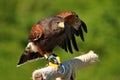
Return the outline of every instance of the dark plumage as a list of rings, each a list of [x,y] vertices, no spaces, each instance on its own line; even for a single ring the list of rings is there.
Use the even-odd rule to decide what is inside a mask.
[[[77,14],[71,11],[67,11],[63,12],[53,17],[47,18],[40,21],[32,27],[31,31],[30,32],[29,38],[29,42],[25,50],[22,55],[18,64],[19,65],[30,60],[32,60],[40,57],[44,57],[46,53],[52,54],[53,50],[56,46],[59,46],[66,51],[70,51],[68,52],[73,53],[71,45],[73,45],[74,49],[77,51],[78,51],[77,42],[76,44],[75,36],[80,36],[83,41],[84,41],[83,31],[87,32],[87,28],[85,23],[81,20],[79,18]]]

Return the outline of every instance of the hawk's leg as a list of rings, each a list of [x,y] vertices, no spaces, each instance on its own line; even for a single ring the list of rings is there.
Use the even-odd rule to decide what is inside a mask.
[[[53,66],[57,71],[58,69],[58,68],[61,62],[60,57],[52,53],[52,51],[49,52],[49,56],[50,54],[49,58],[46,53],[47,52],[42,51],[41,48],[38,47],[38,51],[42,57],[43,55],[47,61],[49,66]]]
[[[61,63],[60,57],[55,54],[51,54],[47,59],[48,60],[48,64],[49,66],[53,66],[57,71],[58,69],[58,68]]]
[[[48,58],[46,54],[44,54],[44,56],[46,59],[48,63],[48,66],[52,66],[53,67],[60,73],[64,74],[66,72],[66,68],[65,67],[61,62],[60,57],[54,54],[51,54]]]

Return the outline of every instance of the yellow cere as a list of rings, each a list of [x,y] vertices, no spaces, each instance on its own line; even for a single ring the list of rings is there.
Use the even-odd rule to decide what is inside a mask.
[[[63,28],[64,28],[64,22],[60,22],[59,24],[58,22],[58,27]]]

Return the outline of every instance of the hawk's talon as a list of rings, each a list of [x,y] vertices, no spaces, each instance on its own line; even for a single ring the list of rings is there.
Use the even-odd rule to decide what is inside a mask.
[[[48,66],[52,66],[53,67],[57,70],[59,69],[59,65],[57,64],[55,64],[50,62],[49,61]]]
[[[47,58],[48,62],[48,63],[49,66],[53,66],[57,71],[61,62],[60,57],[54,54],[53,54],[51,55]]]
[[[56,59],[57,55],[53,54],[51,55],[47,58],[48,62],[50,62],[54,64],[58,64],[58,60]]]

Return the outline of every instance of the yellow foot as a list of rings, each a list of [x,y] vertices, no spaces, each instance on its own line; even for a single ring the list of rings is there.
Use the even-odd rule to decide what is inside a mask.
[[[53,66],[57,71],[58,69],[58,68],[61,63],[60,57],[54,54],[53,54],[49,56],[48,59],[48,64],[49,66]]]
[[[59,66],[58,64],[55,64],[51,62],[49,62],[48,65],[54,67],[57,71]]]
[[[60,73],[65,74],[66,73],[66,69],[64,65],[62,64],[55,64],[51,62],[49,62],[49,66],[51,66],[55,68],[57,72],[58,71]]]

